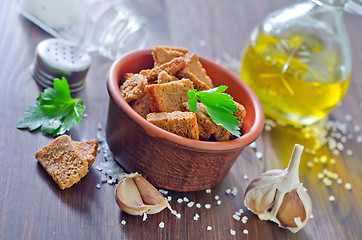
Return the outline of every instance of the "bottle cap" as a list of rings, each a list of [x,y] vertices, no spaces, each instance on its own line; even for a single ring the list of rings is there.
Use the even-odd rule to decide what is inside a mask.
[[[31,67],[34,80],[43,87],[53,87],[53,82],[54,78],[60,78],[64,77],[67,79],[69,86],[71,92],[77,92],[83,89],[86,75],[91,63],[91,56],[71,42],[62,39],[50,38],[39,43],[36,49],[34,62]]]

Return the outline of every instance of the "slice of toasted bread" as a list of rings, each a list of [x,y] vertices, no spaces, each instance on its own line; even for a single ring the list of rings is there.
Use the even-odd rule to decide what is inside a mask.
[[[148,84],[147,79],[144,75],[129,73],[125,75],[125,81],[120,88],[121,93],[126,102],[130,102],[130,101],[138,99],[145,94],[146,85]]]
[[[188,54],[188,50],[189,49],[180,47],[164,46],[157,46],[152,49],[152,54],[154,61],[154,66],[156,67],[168,62],[175,58],[184,56],[187,52]]]

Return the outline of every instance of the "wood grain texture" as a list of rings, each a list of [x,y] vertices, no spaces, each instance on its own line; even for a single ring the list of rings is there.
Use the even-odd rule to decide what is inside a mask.
[[[102,153],[98,155],[96,161],[85,178],[68,190],[61,191],[46,172],[36,161],[34,155],[36,151],[50,142],[52,138],[43,136],[40,132],[31,133],[16,129],[16,124],[26,108],[34,103],[41,89],[31,77],[29,67],[32,62],[36,45],[49,36],[36,26],[18,14],[16,1],[2,0],[0,4],[0,174],[0,239],[8,240],[13,239],[360,239],[362,232],[362,218],[361,163],[362,149],[357,137],[362,135],[355,126],[360,126],[362,121],[362,70],[360,66],[362,61],[361,29],[362,17],[349,14],[345,15],[346,24],[351,40],[354,67],[350,86],[341,106],[331,113],[330,118],[345,123],[350,133],[339,156],[334,156],[324,144],[316,154],[320,156],[325,155],[336,160],[335,164],[314,163],[313,167],[307,167],[307,161],[314,162],[315,155],[304,152],[300,172],[300,179],[308,189],[313,203],[313,219],[297,234],[278,228],[276,224],[260,220],[243,206],[243,194],[248,183],[261,172],[274,168],[285,168],[294,144],[298,142],[309,148],[320,141],[315,137],[301,134],[300,129],[277,127],[270,131],[264,131],[256,143],[256,150],[248,146],[238,158],[226,178],[208,193],[204,191],[184,193],[170,192],[172,207],[183,216],[179,220],[167,210],[149,217],[144,223],[141,217],[133,217],[121,212],[114,199],[114,187],[103,183],[98,190],[95,185],[101,181],[101,175],[94,167],[102,161]],[[269,1],[201,0],[192,1],[160,0],[138,0],[131,3],[146,18],[150,31],[149,47],[160,44],[187,46],[191,51],[216,61],[228,57],[239,59],[252,28],[269,13],[291,2],[286,0]],[[94,54],[94,60],[88,74],[85,89],[74,96],[83,98],[87,107],[86,112],[88,116],[71,130],[70,134],[74,140],[96,138],[98,124],[105,125],[109,98],[106,89],[106,74],[111,61]],[[337,173],[344,183],[326,187],[317,176],[324,168]],[[233,213],[242,208],[249,219],[245,224],[232,218]],[[184,203],[178,204],[176,199],[184,197],[203,206],[199,209],[194,206],[190,208]],[[237,187],[238,193],[235,197],[226,194],[224,190]],[[352,190],[348,191],[343,188],[346,182],[352,183]],[[216,205],[215,195],[220,196],[221,206]],[[255,151],[263,153],[262,159],[256,158]],[[192,219],[197,212],[201,216],[197,222]],[[345,121],[346,114],[352,115],[352,121]],[[331,194],[337,199],[333,202],[327,200]],[[204,207],[205,203],[211,203],[211,210]],[[165,222],[165,228],[159,228],[159,222]],[[236,236],[230,235],[230,229],[236,230]],[[245,229],[249,230],[247,236],[241,232]],[[244,179],[243,174],[247,174],[249,179]],[[121,224],[122,219],[126,221],[126,225]],[[212,230],[208,231],[206,226],[211,226]]]

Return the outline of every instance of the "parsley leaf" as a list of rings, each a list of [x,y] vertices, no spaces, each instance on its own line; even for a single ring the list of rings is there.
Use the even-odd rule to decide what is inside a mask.
[[[197,112],[197,100],[204,104],[209,115],[212,121],[218,125],[223,127],[233,135],[237,137],[241,137],[240,130],[239,126],[238,128],[239,123],[236,117],[232,114],[237,111],[237,107],[234,102],[232,97],[230,95],[223,93],[228,87],[226,86],[219,86],[219,87],[204,91],[190,90],[188,92],[189,99],[188,104],[191,111],[195,113]]]
[[[67,80],[63,77],[62,79],[54,79],[54,88],[47,88],[40,94],[36,100],[36,105],[30,106],[25,110],[25,114],[19,121],[16,127],[19,128],[26,128],[30,131],[40,128],[44,135],[49,134],[56,136],[61,135],[72,128],[74,121],[78,123],[81,121],[85,107],[83,104],[83,100],[79,98],[73,99],[71,96]]]

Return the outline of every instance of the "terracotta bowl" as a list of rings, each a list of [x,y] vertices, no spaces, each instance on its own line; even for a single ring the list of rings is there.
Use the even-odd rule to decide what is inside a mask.
[[[207,73],[211,78],[215,86],[222,85],[230,86],[226,91],[238,102],[244,105],[247,113],[241,137],[233,140],[222,142],[211,142],[194,140],[182,137],[164,130],[148,122],[134,111],[122,97],[119,88],[124,81],[123,76],[127,73],[137,73],[143,69],[153,68],[153,60],[150,49],[135,51],[125,55],[113,63],[108,73],[107,86],[110,98],[106,127],[106,139],[112,153],[116,160],[128,172],[138,172],[146,177],[154,185],[166,189],[180,191],[196,191],[213,187],[225,177],[242,150],[256,139],[262,131],[264,122],[264,114],[260,102],[252,90],[235,74],[211,61],[201,57],[200,60]]]

